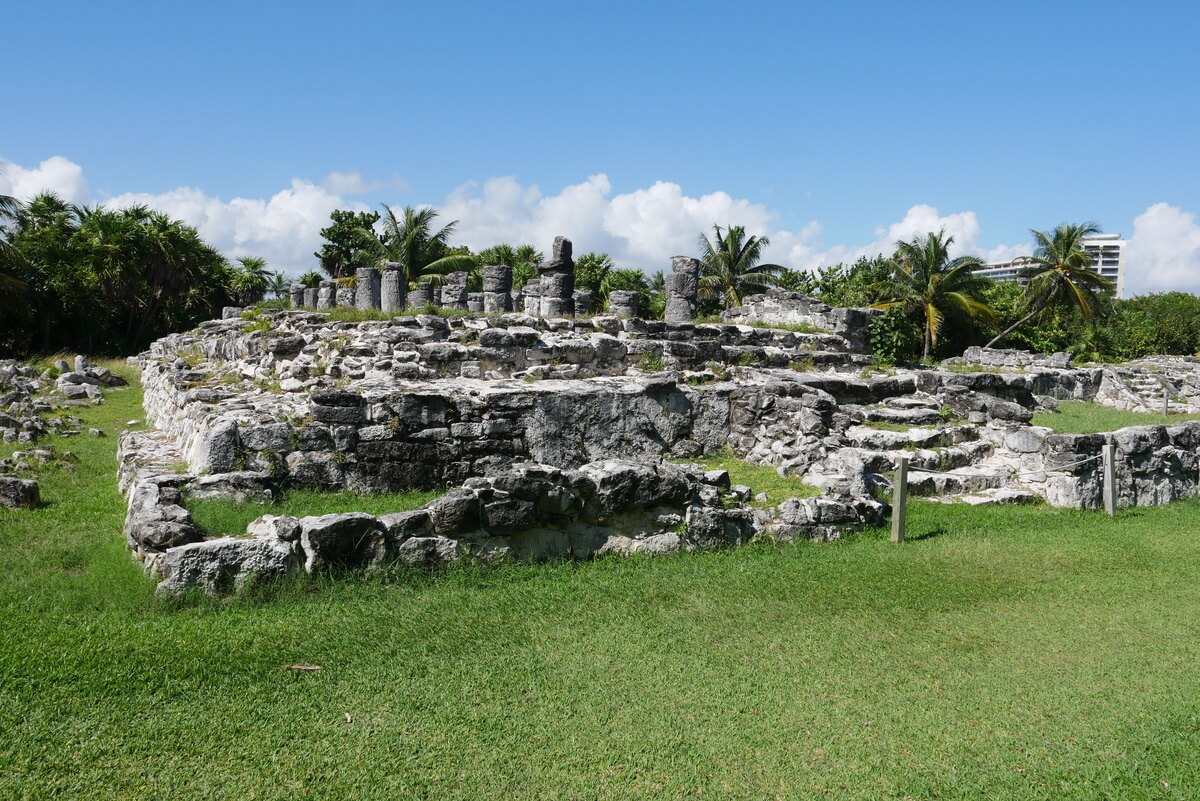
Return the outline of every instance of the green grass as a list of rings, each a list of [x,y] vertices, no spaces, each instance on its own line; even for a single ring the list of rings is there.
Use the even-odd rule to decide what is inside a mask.
[[[1034,425],[1048,427],[1059,433],[1092,433],[1107,432],[1130,426],[1175,424],[1200,419],[1200,415],[1167,415],[1126,411],[1090,402],[1076,401],[1061,401],[1058,406],[1058,412],[1037,412],[1031,421]]]
[[[920,426],[889,421],[868,420],[861,423],[862,426],[880,430],[903,433],[907,432],[915,428],[924,430],[929,428],[929,426]]]
[[[244,503],[214,498],[187,501],[187,506],[197,524],[209,535],[234,535],[244,533],[248,524],[264,514],[287,515],[297,517],[348,512],[360,512],[377,515],[417,509],[443,493],[436,491],[421,492],[417,491],[388,494],[359,494],[348,492],[325,492],[316,490],[296,489],[286,491],[269,504]]]
[[[120,532],[124,508],[114,482],[116,428],[140,414],[133,387],[83,414],[111,438],[72,441],[81,463],[44,473],[45,509],[0,514],[0,798],[342,799],[639,798],[1185,799],[1200,796],[1200,541],[1195,532],[1200,502],[1122,512],[1115,518],[1037,506],[982,509],[913,503],[907,543],[897,547],[876,531],[828,545],[761,546],[664,558],[456,569],[444,575],[307,581],[231,601],[162,604],[130,559]],[[297,674],[282,668],[294,662],[321,665],[323,671]]]
[[[731,483],[749,486],[755,495],[761,492],[767,493],[767,503],[754,502],[754,506],[766,506],[775,505],[788,498],[811,497],[819,493],[818,489],[803,482],[799,477],[792,476],[780,477],[773,467],[752,463],[734,456],[730,449],[726,448],[699,461],[708,469],[723,469],[729,472]]]
[[[406,309],[401,312],[387,312],[377,309],[361,309],[354,307],[337,307],[327,310],[312,310],[328,316],[331,321],[338,322],[384,321],[393,319],[398,316],[424,314],[445,317],[480,317],[487,316],[481,313],[464,310],[449,309],[431,304],[427,304],[419,308],[413,309]]]

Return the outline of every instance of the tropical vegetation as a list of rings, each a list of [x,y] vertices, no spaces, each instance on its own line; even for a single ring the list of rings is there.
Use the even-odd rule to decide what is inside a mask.
[[[1024,314],[1010,326],[998,334],[987,345],[992,346],[1024,324],[1052,310],[1066,308],[1076,312],[1082,320],[1089,321],[1111,304],[1115,287],[1110,280],[1091,268],[1092,258],[1085,252],[1083,241],[1085,237],[1100,232],[1096,223],[1085,223],[1081,225],[1061,224],[1051,233],[1036,230],[1032,231],[1036,244],[1035,251],[1021,271],[1021,277],[1026,283],[1026,288],[1018,307]]]
[[[433,225],[439,213],[434,208],[405,206],[398,215],[388,204],[382,204],[383,212],[380,221],[382,232],[377,234],[373,228],[359,227],[354,234],[357,244],[371,262],[380,267],[390,263],[398,264],[409,284],[424,281],[439,282],[448,272],[469,271],[480,264],[475,257],[451,246],[449,241],[458,221],[453,221],[435,230]]]
[[[377,212],[365,212],[339,209],[331,212],[331,224],[319,231],[324,243],[314,255],[322,269],[333,279],[351,276],[359,266],[370,266],[374,248],[364,248],[361,243],[360,230],[372,230],[382,215]]]
[[[761,292],[777,283],[777,275],[785,269],[782,265],[761,262],[763,251],[769,244],[768,237],[748,235],[743,225],[730,225],[725,228],[714,224],[712,240],[705,234],[700,234],[698,242],[701,253],[700,301],[710,308],[740,306],[743,295]]]
[[[950,257],[949,250],[955,239],[943,230],[897,243],[896,253],[889,265],[891,269],[890,279],[879,288],[885,300],[874,304],[877,308],[888,309],[895,308],[917,319],[923,331],[923,358],[929,359],[948,318],[957,318],[968,323],[977,320],[990,320],[993,314],[981,297],[988,280],[973,271],[983,266],[983,262],[975,256]]]
[[[23,205],[8,197],[0,201],[0,315],[0,352],[19,354],[67,349],[93,353],[129,353],[138,351],[154,339],[219,315],[221,307],[242,298],[260,297],[267,287],[266,270],[261,260],[247,259],[234,268],[189,225],[139,204],[122,209],[69,204],[54,194],[42,193]]]

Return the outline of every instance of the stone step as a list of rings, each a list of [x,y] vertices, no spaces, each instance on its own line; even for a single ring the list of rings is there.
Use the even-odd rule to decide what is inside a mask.
[[[915,496],[938,496],[972,494],[1004,486],[1008,479],[1008,472],[999,470],[971,467],[965,467],[946,472],[927,472],[918,470],[910,471],[908,478],[910,493]]]
[[[886,406],[896,409],[930,409],[937,410],[942,407],[938,400],[934,398],[907,395],[889,398],[884,402]]]
[[[977,427],[969,424],[943,426],[932,428],[911,428],[906,431],[900,432],[871,428],[867,426],[853,426],[847,430],[846,437],[852,445],[870,450],[892,451],[896,450],[946,447],[969,441],[973,441],[979,438]]]
[[[862,412],[868,421],[900,423],[915,426],[934,425],[942,422],[942,417],[936,409],[918,407],[911,408],[862,407]]]
[[[949,504],[962,503],[974,506],[980,506],[1010,504],[1024,504],[1037,502],[1039,498],[1036,493],[1026,490],[1002,487],[998,488],[982,490],[976,493],[970,493],[962,495],[952,495],[930,498],[933,502]]]
[[[990,443],[979,440],[974,440],[947,447],[932,449],[919,449],[915,451],[894,451],[889,453],[894,468],[900,455],[908,455],[910,462],[910,469],[933,471],[943,471],[975,465],[991,456],[994,449]]]

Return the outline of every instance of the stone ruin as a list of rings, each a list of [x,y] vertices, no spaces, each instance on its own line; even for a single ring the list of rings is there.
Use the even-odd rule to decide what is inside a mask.
[[[72,365],[63,359],[57,360],[51,369],[39,370],[30,365],[11,360],[0,360],[0,441],[31,446],[0,460],[0,508],[33,508],[41,505],[40,490],[35,478],[28,477],[37,467],[56,461],[70,461],[70,454],[57,454],[52,447],[33,447],[38,439],[47,436],[69,437],[83,434],[83,419],[65,412],[75,407],[102,403],[104,388],[123,386],[128,382],[106,368],[91,365],[84,356],[75,356]],[[92,428],[87,433],[92,436],[104,436],[103,430]]]
[[[1151,374],[1173,385],[1176,411],[1200,409],[1200,363],[1190,360],[1136,367],[1072,366],[1061,358],[969,350],[965,357],[1012,367],[878,370],[866,346],[871,310],[831,308],[812,299],[778,291],[750,297],[718,324],[638,318],[635,293],[611,293],[608,315],[576,318],[570,243],[559,237],[550,260],[523,292],[524,310],[512,310],[511,270],[485,267],[481,304],[488,316],[397,315],[381,322],[335,323],[317,311],[262,312],[270,330],[236,316],[163,338],[140,357],[149,431],[124,434],[120,444],[122,486],[129,499],[126,533],[130,546],[166,594],[231,591],[254,579],[339,566],[367,570],[398,560],[431,567],[461,557],[580,558],[609,553],[657,553],[740,544],[756,537],[827,539],[886,520],[889,477],[902,457],[910,462],[910,492],[939,500],[985,504],[1045,500],[1060,507],[1097,508],[1101,504],[1098,454],[1105,443],[1116,446],[1120,503],[1161,503],[1200,492],[1200,423],[1132,428],[1105,435],[1066,435],[1030,425],[1033,412],[1072,398],[1134,409],[1138,381]],[[187,513],[188,499],[220,496],[261,502],[295,486],[364,492],[449,488],[448,494],[415,512],[258,519],[239,537],[208,538]],[[731,486],[727,473],[696,468],[693,462],[719,451],[805,479],[819,495],[752,502],[754,488]],[[670,316],[694,317],[699,265],[678,258],[668,282]],[[443,303],[473,303],[458,277],[442,284]],[[427,283],[407,294],[410,305],[429,296]]]

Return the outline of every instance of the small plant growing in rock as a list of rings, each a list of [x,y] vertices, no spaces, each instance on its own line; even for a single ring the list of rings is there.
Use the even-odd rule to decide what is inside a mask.
[[[814,361],[810,358],[793,360],[790,364],[791,369],[800,372],[807,372],[812,371],[815,367]]]
[[[713,361],[706,364],[707,369],[712,372],[717,379],[722,381],[730,379],[730,373],[726,366],[722,363]]]
[[[659,372],[665,370],[665,365],[662,356],[650,353],[645,353],[640,356],[636,364],[639,369],[648,372]]]
[[[187,363],[189,367],[196,367],[204,361],[204,355],[198,346],[193,345],[178,351],[177,356],[182,359]]]

